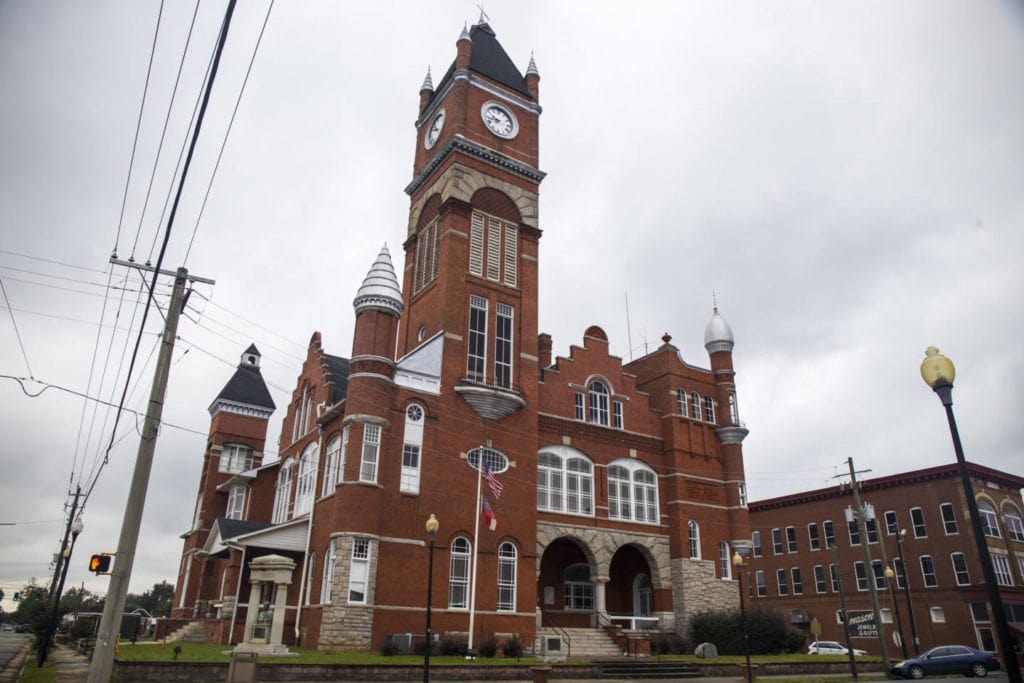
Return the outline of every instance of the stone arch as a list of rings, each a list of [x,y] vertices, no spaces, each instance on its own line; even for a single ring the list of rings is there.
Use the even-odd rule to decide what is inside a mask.
[[[491,187],[484,187],[474,193],[471,202],[473,207],[483,212],[516,224],[521,220],[520,211],[513,201],[505,194]]]
[[[434,184],[436,195],[440,196],[442,204],[452,198],[470,204],[475,193],[484,188],[490,188],[499,192],[509,198],[519,212],[520,218],[519,223],[536,227],[538,222],[538,195],[521,187],[486,174],[458,163],[454,163],[446,169]],[[407,235],[412,236],[416,231],[421,215],[425,212],[426,204],[435,193],[423,197],[412,207],[407,228]]]
[[[672,585],[672,573],[670,563],[670,544],[667,536],[556,524],[542,522],[538,523],[537,548],[538,557],[542,557],[545,549],[553,542],[561,538],[567,538],[579,545],[590,562],[595,579],[608,579],[612,557],[619,548],[626,545],[633,545],[644,557],[650,568],[652,586],[656,589],[670,589]]]

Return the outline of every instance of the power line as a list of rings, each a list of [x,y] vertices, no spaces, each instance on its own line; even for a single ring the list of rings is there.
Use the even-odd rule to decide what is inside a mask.
[[[24,360],[30,376],[34,375],[33,374],[21,336],[10,303],[2,278],[0,278],[0,291],[2,293],[9,312],[14,329]]]
[[[8,250],[0,249],[0,253],[16,256],[23,258],[79,269],[99,273],[106,274],[108,271],[77,265],[57,260],[44,258],[21,253]]]

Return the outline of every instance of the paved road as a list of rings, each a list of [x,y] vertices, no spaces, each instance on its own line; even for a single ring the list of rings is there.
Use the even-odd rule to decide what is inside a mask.
[[[30,653],[31,645],[31,636],[27,634],[8,632],[0,632],[0,682],[7,683],[13,683],[17,680],[23,664]]]

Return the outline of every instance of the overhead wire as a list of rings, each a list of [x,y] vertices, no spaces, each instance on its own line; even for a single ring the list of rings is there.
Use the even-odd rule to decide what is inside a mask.
[[[11,255],[32,260],[79,269],[104,274],[108,271],[73,264],[63,261],[45,258],[8,250],[0,249],[0,253]]]
[[[3,282],[3,278],[0,278],[0,292],[2,292],[4,300],[7,306],[22,355],[30,376],[34,375],[33,374],[19,329],[14,315],[14,311],[12,307]]]

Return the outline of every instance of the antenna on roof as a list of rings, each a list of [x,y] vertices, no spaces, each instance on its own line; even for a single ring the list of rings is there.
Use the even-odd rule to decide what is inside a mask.
[[[482,4],[477,4],[477,6],[480,11],[480,17],[478,21],[478,25],[485,24],[489,23],[489,18],[483,8]]]
[[[629,349],[630,361],[633,361],[633,349],[631,335],[631,331],[629,311],[628,292],[625,292],[625,307],[627,327],[627,344]]]
[[[713,288],[712,292],[713,304],[713,308],[716,313],[717,311],[717,299],[715,290]]]

